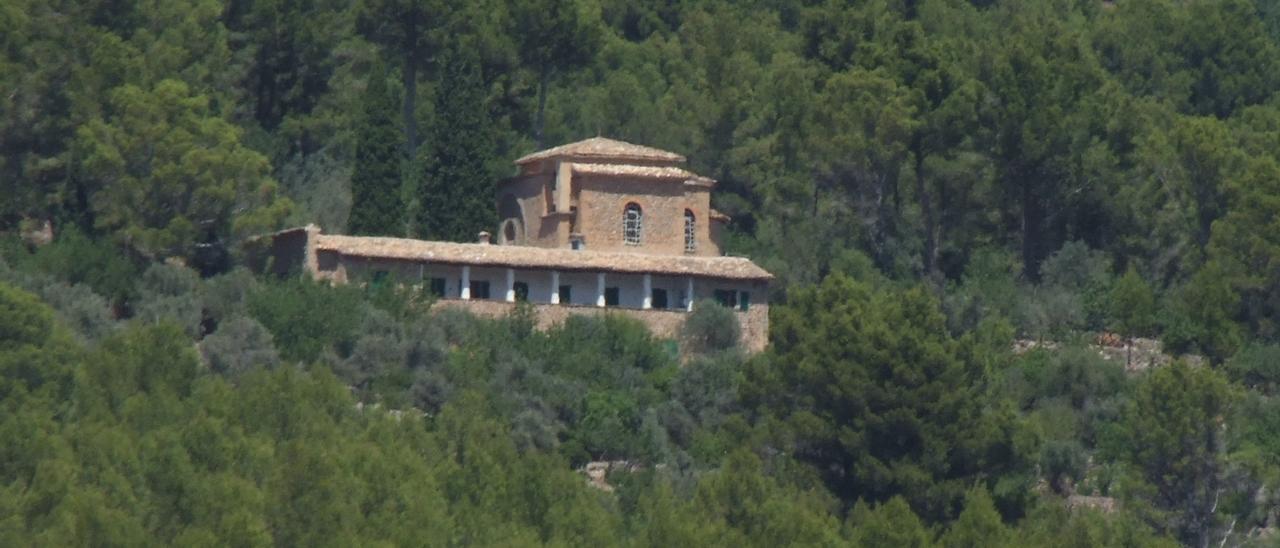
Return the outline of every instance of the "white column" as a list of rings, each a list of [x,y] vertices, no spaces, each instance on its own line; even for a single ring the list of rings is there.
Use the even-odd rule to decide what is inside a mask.
[[[652,309],[652,282],[650,274],[647,273],[643,275],[643,280],[642,309]]]
[[[559,287],[559,271],[551,271],[550,291],[549,302],[552,304],[560,304]]]
[[[694,281],[692,276],[687,279],[687,300],[686,305],[687,311],[692,311],[695,297],[694,296]]]
[[[460,298],[464,300],[470,300],[471,296],[470,287],[470,266],[465,264],[462,268],[461,277]]]
[[[506,302],[515,302],[514,276],[514,270],[511,268],[506,268]]]
[[[597,307],[604,307],[606,303],[605,292],[605,283],[606,285],[605,273],[602,272],[597,274]]]

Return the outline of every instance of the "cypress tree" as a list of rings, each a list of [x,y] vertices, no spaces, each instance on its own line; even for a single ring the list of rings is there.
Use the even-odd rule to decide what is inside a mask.
[[[486,103],[486,91],[474,53],[457,48],[453,48],[444,55],[443,72],[435,102],[435,120],[431,130],[431,140],[423,149],[417,232],[421,238],[457,241],[472,241],[480,230],[493,230],[496,222],[494,207],[494,175],[491,168],[495,154],[495,142],[493,125]]]
[[[389,92],[384,71],[378,66],[371,73],[369,84],[364,97],[364,113],[358,129],[355,166],[351,181],[352,203],[348,233],[363,235],[403,235],[403,214],[400,196],[402,155],[401,150],[401,134],[397,127],[396,104]]]

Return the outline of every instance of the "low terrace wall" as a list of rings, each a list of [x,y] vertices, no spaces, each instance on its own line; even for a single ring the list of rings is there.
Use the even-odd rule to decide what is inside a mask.
[[[656,338],[679,340],[687,312],[670,310],[565,305],[561,304],[530,304],[535,314],[538,329],[547,329],[563,322],[571,315],[597,316],[607,314],[615,314],[635,319],[646,325]],[[767,344],[768,304],[752,305],[747,312],[737,311],[733,312],[739,322],[741,333],[740,345],[749,352],[756,353],[763,351]],[[509,314],[516,307],[516,303],[493,300],[477,300],[443,299],[435,302],[434,307],[463,309],[482,317],[500,317]]]

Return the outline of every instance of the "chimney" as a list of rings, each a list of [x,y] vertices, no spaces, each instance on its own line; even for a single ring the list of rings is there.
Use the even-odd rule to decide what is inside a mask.
[[[491,234],[487,231],[481,231],[478,235],[478,243],[483,244],[490,244]]]

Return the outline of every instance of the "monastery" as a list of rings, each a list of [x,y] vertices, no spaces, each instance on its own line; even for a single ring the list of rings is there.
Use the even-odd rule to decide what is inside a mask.
[[[328,235],[313,225],[273,233],[256,262],[281,276],[301,270],[317,279],[340,283],[395,283],[418,286],[437,297],[436,306],[461,307],[482,315],[505,315],[519,302],[531,303],[541,328],[563,321],[569,314],[621,313],[644,322],[657,337],[677,339],[686,314],[701,300],[712,299],[734,310],[741,327],[743,347],[757,353],[767,345],[769,273],[746,258],[723,256],[722,235],[728,218],[710,207],[710,193],[716,181],[685,170],[686,157],[667,151],[599,137],[532,153],[517,160],[518,175],[497,183],[496,206],[501,220],[494,235],[482,231],[474,244],[383,237]]]

